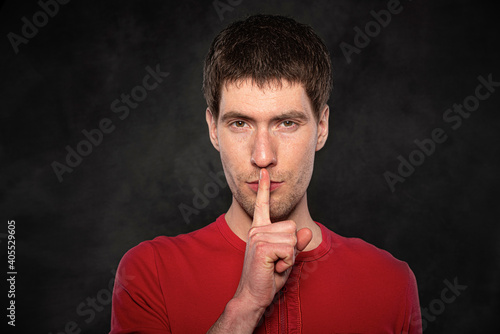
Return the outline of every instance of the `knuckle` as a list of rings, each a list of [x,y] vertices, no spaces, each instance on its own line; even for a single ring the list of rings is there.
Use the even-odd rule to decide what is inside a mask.
[[[296,231],[296,223],[294,221],[290,220],[286,221],[285,222],[285,226],[286,230],[290,232],[291,233],[295,233]]]
[[[262,242],[264,241],[262,237],[263,237],[263,233],[259,231],[255,231],[252,236],[253,243],[254,242]]]
[[[288,247],[288,246],[292,246],[293,247],[296,243],[296,236],[292,233],[284,233],[281,238],[282,238],[284,244]]]
[[[248,236],[249,239],[254,237],[254,235],[258,233],[258,229],[257,227],[253,227],[249,229]]]
[[[293,264],[293,263],[295,259],[295,247],[291,246],[290,245],[287,249],[287,253],[286,251],[287,257],[292,264]]]
[[[259,253],[264,253],[267,247],[266,243],[263,241],[258,241],[254,243],[254,247],[256,252]]]

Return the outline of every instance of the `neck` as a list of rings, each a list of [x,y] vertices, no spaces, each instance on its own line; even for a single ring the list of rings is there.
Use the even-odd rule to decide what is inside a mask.
[[[321,243],[322,239],[321,229],[313,220],[310,215],[307,203],[307,193],[303,197],[299,202],[296,207],[290,215],[287,220],[291,220],[295,222],[298,230],[305,228],[309,228],[311,231],[313,236],[311,241],[304,250],[305,251],[313,250]],[[231,230],[241,239],[246,242],[249,230],[250,230],[253,220],[238,203],[233,196],[231,206],[225,216],[226,221]]]

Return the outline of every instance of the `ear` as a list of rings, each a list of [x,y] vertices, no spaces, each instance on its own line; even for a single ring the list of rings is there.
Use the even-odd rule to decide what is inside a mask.
[[[319,151],[325,144],[328,137],[329,129],[329,106],[327,105],[326,104],[323,110],[320,114],[320,117],[318,123],[318,135],[316,147],[316,151]]]
[[[219,151],[219,147],[217,129],[217,121],[212,113],[208,107],[206,110],[206,121],[208,126],[209,134],[210,139],[214,147],[217,151]]]

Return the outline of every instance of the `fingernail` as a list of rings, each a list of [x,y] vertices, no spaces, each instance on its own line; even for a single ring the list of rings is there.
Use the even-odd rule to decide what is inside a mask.
[[[262,179],[263,168],[262,170],[261,168],[260,173],[259,179]]]

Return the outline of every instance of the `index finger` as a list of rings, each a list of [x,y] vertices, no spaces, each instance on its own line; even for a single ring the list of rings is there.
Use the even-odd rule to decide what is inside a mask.
[[[268,172],[265,168],[262,168],[260,172],[259,186],[258,187],[257,194],[254,211],[253,221],[252,226],[261,226],[270,224],[269,204],[270,196],[270,178]]]

